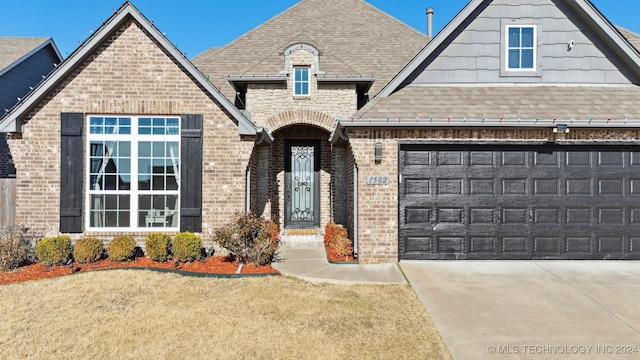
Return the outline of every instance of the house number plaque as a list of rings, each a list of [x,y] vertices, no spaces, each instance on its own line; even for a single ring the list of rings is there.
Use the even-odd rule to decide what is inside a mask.
[[[391,181],[390,177],[386,175],[381,175],[377,176],[368,176],[366,179],[366,183],[369,185],[386,185],[390,183]]]

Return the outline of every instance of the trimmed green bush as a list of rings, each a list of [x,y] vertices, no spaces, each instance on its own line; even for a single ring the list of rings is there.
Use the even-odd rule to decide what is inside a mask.
[[[201,258],[202,250],[202,241],[200,237],[190,232],[181,232],[176,235],[173,241],[172,249],[174,256],[178,261],[183,262],[190,262]]]
[[[0,270],[5,271],[13,270],[25,264],[35,261],[34,246],[34,236],[28,232],[28,227],[25,225],[17,225],[15,226],[11,226],[3,230],[0,234]]]
[[[235,218],[226,225],[216,230],[215,235],[215,241],[228,251],[238,261],[245,264],[254,264],[258,266],[269,264],[273,261],[280,243],[279,232],[278,225],[271,221],[254,215],[237,214]]]
[[[73,250],[73,256],[74,260],[80,263],[90,263],[95,262],[101,259],[103,255],[104,249],[102,240],[96,238],[90,237],[82,238],[76,241]]]
[[[114,261],[119,262],[123,262],[128,261],[134,259],[135,249],[137,245],[135,239],[130,236],[117,236],[112,239],[108,245],[107,250],[109,257]]]
[[[152,260],[162,262],[169,260],[171,257],[171,238],[167,234],[161,233],[149,233],[147,236],[145,245],[146,251],[148,255]]]
[[[69,236],[65,235],[45,238],[36,243],[36,255],[39,262],[46,266],[54,266],[66,264],[70,260],[72,252],[72,244]]]

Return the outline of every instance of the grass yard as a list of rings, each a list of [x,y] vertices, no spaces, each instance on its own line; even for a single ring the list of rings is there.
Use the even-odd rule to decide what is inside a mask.
[[[450,355],[426,312],[409,286],[347,286],[314,284],[286,277],[231,279],[194,278],[148,271],[116,270],[78,274],[57,278],[0,286],[0,359],[202,359],[356,359],[450,359]]]

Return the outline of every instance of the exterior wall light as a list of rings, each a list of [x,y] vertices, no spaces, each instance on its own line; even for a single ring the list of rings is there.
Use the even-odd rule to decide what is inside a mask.
[[[382,143],[379,142],[375,144],[375,164],[381,164],[382,160]]]
[[[554,133],[569,133],[570,131],[570,130],[566,124],[558,124],[553,130]]]

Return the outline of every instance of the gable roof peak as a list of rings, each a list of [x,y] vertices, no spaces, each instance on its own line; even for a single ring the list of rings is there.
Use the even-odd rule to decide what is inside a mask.
[[[240,135],[254,135],[264,130],[259,128],[248,119],[198,70],[174,44],[167,39],[165,35],[136,8],[131,1],[127,0],[122,5],[114,14],[110,17],[64,61],[55,69],[30,93],[26,96],[7,113],[0,117],[0,132],[22,132],[21,127],[30,110],[79,66],[107,40],[109,36],[128,20],[132,19],[143,28],[155,42],[167,52],[182,68],[191,77],[229,113],[237,123]]]
[[[415,58],[404,67],[376,96],[383,97],[389,96],[409,83],[412,74],[420,69],[430,56],[450,44],[464,26],[473,20],[485,9],[493,4],[494,0],[470,0],[468,4],[422,49]],[[602,35],[609,45],[631,68],[640,77],[640,53],[589,0],[551,0],[561,2],[578,15],[590,19],[586,26]]]

